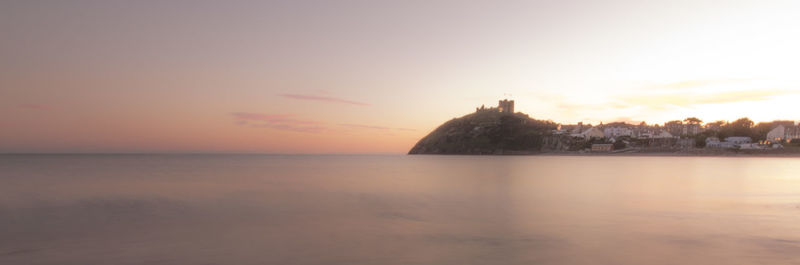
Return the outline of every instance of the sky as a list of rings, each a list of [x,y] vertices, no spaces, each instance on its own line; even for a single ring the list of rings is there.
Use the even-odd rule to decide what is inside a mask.
[[[800,1],[274,1],[0,1],[0,153],[135,153],[139,152],[284,153],[403,153],[444,121],[473,112],[478,105],[495,106],[500,98],[515,99],[516,109],[535,118],[567,124],[622,121],[655,123],[695,116],[707,122],[748,117],[758,122],[779,119],[799,120],[800,80]]]

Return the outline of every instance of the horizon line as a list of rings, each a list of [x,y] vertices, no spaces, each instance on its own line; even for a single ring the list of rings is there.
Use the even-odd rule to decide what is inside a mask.
[[[0,152],[0,155],[393,155],[406,154],[408,153],[396,152],[378,152],[370,153],[366,152],[356,153],[330,152],[332,153],[301,153],[297,152],[287,153],[248,152]]]

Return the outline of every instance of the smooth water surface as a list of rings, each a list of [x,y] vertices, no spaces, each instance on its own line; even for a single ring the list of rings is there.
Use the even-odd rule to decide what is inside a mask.
[[[800,263],[800,158],[780,158],[497,156],[336,156],[179,155],[0,155],[0,264],[472,264],[773,264]]]

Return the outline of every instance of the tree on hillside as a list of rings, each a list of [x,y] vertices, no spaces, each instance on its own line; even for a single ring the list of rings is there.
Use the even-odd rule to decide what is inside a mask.
[[[751,130],[754,125],[754,122],[748,118],[744,117],[744,118],[737,119],[737,120],[729,124],[735,134],[738,134],[744,136],[749,136],[752,134],[752,130]]]
[[[665,123],[665,127],[670,126],[678,125],[682,125],[683,123],[682,121],[678,120],[672,120],[674,121],[669,121]]]
[[[721,127],[725,125],[726,123],[725,121],[721,121],[722,120],[718,121],[712,122],[706,124],[705,126],[707,130],[718,131],[722,128]]]
[[[702,148],[706,147],[706,142],[707,138],[711,137],[716,136],[716,132],[712,131],[704,131],[692,136],[695,140],[695,147]]]
[[[669,133],[673,135],[678,136],[683,134],[683,122],[679,120],[672,120],[674,121],[669,121],[664,124],[664,127]]]
[[[757,138],[753,131],[754,122],[748,118],[744,117],[736,120],[736,121],[723,125],[719,133],[719,137],[724,139],[725,137],[738,136],[746,136],[754,138]]]
[[[702,124],[703,121],[695,117],[689,117],[685,119],[684,118],[684,122],[688,123],[689,124]]]
[[[746,117],[745,117],[738,119],[730,124],[736,128],[752,128],[754,124],[754,122],[748,118]]]

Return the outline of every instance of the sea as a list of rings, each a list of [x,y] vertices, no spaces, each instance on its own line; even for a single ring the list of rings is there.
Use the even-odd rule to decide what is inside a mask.
[[[575,156],[292,155],[136,155],[0,155],[0,264],[280,264],[404,264],[800,264],[800,158],[735,157]]]

